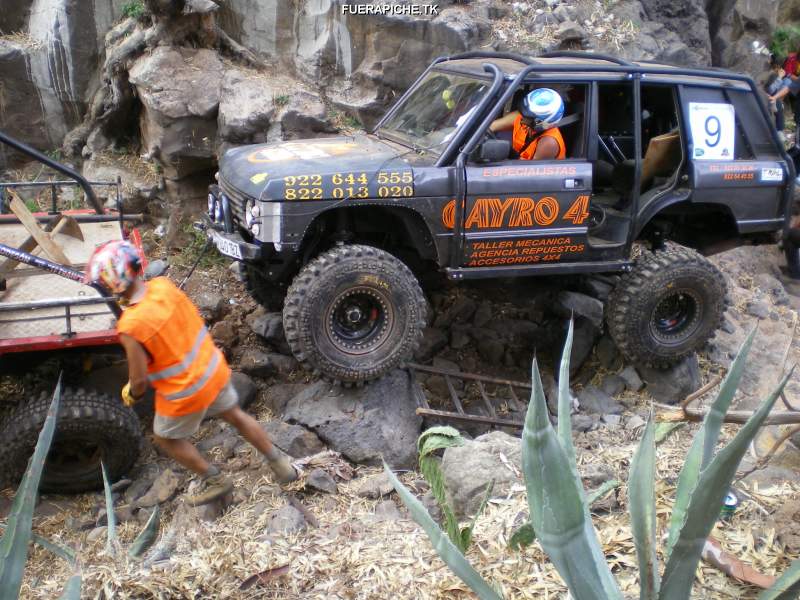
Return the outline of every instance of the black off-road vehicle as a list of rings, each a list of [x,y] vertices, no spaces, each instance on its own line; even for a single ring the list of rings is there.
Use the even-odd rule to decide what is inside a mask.
[[[386,114],[371,134],[240,147],[227,152],[221,161],[218,182],[209,193],[210,235],[221,252],[242,262],[250,290],[265,305],[285,295],[283,314],[286,336],[297,358],[331,379],[350,384],[376,378],[410,356],[425,326],[426,302],[414,273],[428,265],[442,269],[452,279],[609,272],[621,274],[607,305],[607,323],[614,340],[629,360],[665,367],[703,345],[719,325],[725,306],[726,286],[722,275],[703,255],[745,243],[774,243],[786,226],[795,173],[751,78],[726,71],[689,69],[587,53],[561,52],[530,58],[507,54],[474,52],[435,60]],[[558,90],[567,108],[558,125],[566,143],[566,160],[518,161],[508,139],[487,133],[491,121],[515,109],[526,93],[540,86]]]

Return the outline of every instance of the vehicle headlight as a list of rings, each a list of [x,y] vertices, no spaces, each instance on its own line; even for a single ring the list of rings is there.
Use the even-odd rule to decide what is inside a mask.
[[[255,205],[255,201],[252,199],[248,199],[245,204],[245,208],[244,212],[245,220],[247,227],[250,228],[254,222],[252,210]]]
[[[217,222],[222,222],[224,217],[222,200],[215,202],[214,209],[214,214],[213,219]]]
[[[260,226],[258,223],[254,223],[250,226],[250,230],[254,236],[258,236],[260,232]]]
[[[213,194],[209,192],[208,197],[208,214],[213,220],[215,209],[215,198]]]

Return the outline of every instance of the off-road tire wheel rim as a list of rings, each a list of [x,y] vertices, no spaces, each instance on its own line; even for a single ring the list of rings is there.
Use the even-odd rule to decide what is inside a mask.
[[[800,248],[787,237],[784,237],[782,242],[784,254],[786,259],[788,272],[791,277],[796,279],[800,279]]]
[[[99,459],[105,463],[113,482],[130,471],[138,456],[142,439],[141,425],[134,411],[124,406],[119,399],[94,391],[64,388],[54,438],[49,453],[40,485],[40,492],[77,493],[100,489],[103,485]],[[52,399],[52,392],[44,392],[35,401],[21,403],[4,424],[0,433],[0,480],[6,484],[19,482],[26,469],[28,460],[32,454]]]
[[[636,260],[632,270],[622,276],[609,297],[606,318],[610,333],[621,352],[630,360],[636,363],[659,368],[666,368],[702,347],[721,325],[727,302],[727,289],[723,274],[710,262],[696,251],[670,243],[666,248],[655,252],[646,252]]]
[[[329,380],[347,385],[359,384],[378,378],[412,356],[419,343],[425,323],[426,301],[417,280],[407,266],[391,254],[373,247],[361,245],[347,245],[336,247],[316,257],[301,270],[287,292],[283,313],[284,328],[287,340],[296,358],[309,369]]]

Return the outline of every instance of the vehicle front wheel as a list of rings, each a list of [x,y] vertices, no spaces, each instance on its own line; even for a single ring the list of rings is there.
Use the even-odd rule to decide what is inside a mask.
[[[707,259],[692,249],[671,244],[664,249],[653,252],[646,252],[638,258],[632,270],[621,277],[609,299],[606,318],[610,333],[621,352],[632,361],[653,367],[666,368],[703,346],[721,324],[726,305],[726,285],[722,273]]]
[[[361,245],[342,245],[323,253],[307,264],[295,278],[285,298],[283,317],[286,338],[296,358],[316,372],[331,380],[346,384],[356,384],[378,378],[411,357],[418,344],[425,324],[426,302],[419,284],[407,266],[391,254],[373,247]]]
[[[94,391],[63,388],[54,438],[48,455],[39,489],[43,492],[64,493],[79,493],[102,488],[103,483],[100,465],[101,457],[106,466],[111,480],[115,481],[128,472],[138,457],[142,436],[140,422],[133,410],[124,406],[120,399]],[[44,392],[40,397],[30,402],[22,402],[4,424],[0,433],[0,480],[7,483],[19,481],[26,470],[28,461],[32,454],[52,400],[52,393]]]

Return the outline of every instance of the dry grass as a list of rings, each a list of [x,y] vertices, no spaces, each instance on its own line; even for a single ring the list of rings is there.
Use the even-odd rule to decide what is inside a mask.
[[[362,499],[355,494],[362,478],[379,472],[378,468],[358,467],[356,480],[340,482],[339,496],[307,495],[303,501],[320,522],[320,527],[299,534],[275,536],[265,535],[270,510],[285,505],[286,499],[260,467],[253,469],[249,449],[230,463],[240,470],[233,473],[238,487],[249,492],[246,499],[211,524],[194,519],[179,537],[177,548],[169,562],[146,569],[124,557],[115,560],[103,554],[104,538],[87,543],[85,533],[76,533],[66,527],[66,515],[54,516],[37,527],[37,531],[80,548],[83,563],[86,598],[355,598],[454,599],[473,597],[439,559],[421,529],[406,516],[400,521],[374,522],[375,501]],[[474,544],[468,556],[482,575],[496,584],[507,598],[562,598],[565,589],[554,569],[536,544],[523,552],[511,552],[506,544],[515,526],[527,517],[527,502],[521,479],[505,496],[493,500],[478,521]],[[794,481],[773,487],[743,486],[753,501],[744,500],[730,522],[719,522],[714,533],[725,549],[764,573],[780,573],[793,558],[777,540],[776,531],[765,516],[786,504],[800,502],[800,486]],[[625,504],[624,487],[617,490],[619,505],[608,513],[595,515],[595,525],[611,567],[626,594],[636,594],[636,559]],[[613,430],[604,429],[576,436],[581,469],[593,463],[612,468],[616,477],[624,480],[640,433],[620,428]],[[659,526],[663,529],[668,518],[676,480],[694,427],[685,427],[659,446],[657,492]],[[35,548],[27,574],[22,598],[55,598],[69,574],[68,565]],[[755,598],[758,591],[731,581],[711,566],[701,565],[692,598]],[[288,575],[242,592],[238,587],[251,574],[288,564]],[[141,525],[123,524],[120,537],[130,543]],[[83,496],[76,512],[86,514],[97,496]],[[402,479],[413,488],[419,476],[409,472]],[[254,517],[253,507],[262,502],[268,508]],[[162,522],[164,531],[172,515],[169,509]],[[734,430],[726,427],[723,436],[729,438]],[[152,453],[147,462],[158,459]]]
[[[5,33],[0,33],[0,41],[4,41],[21,46],[28,49],[37,49],[43,47],[44,43],[34,38],[28,33],[24,31],[15,31],[17,32]]]

